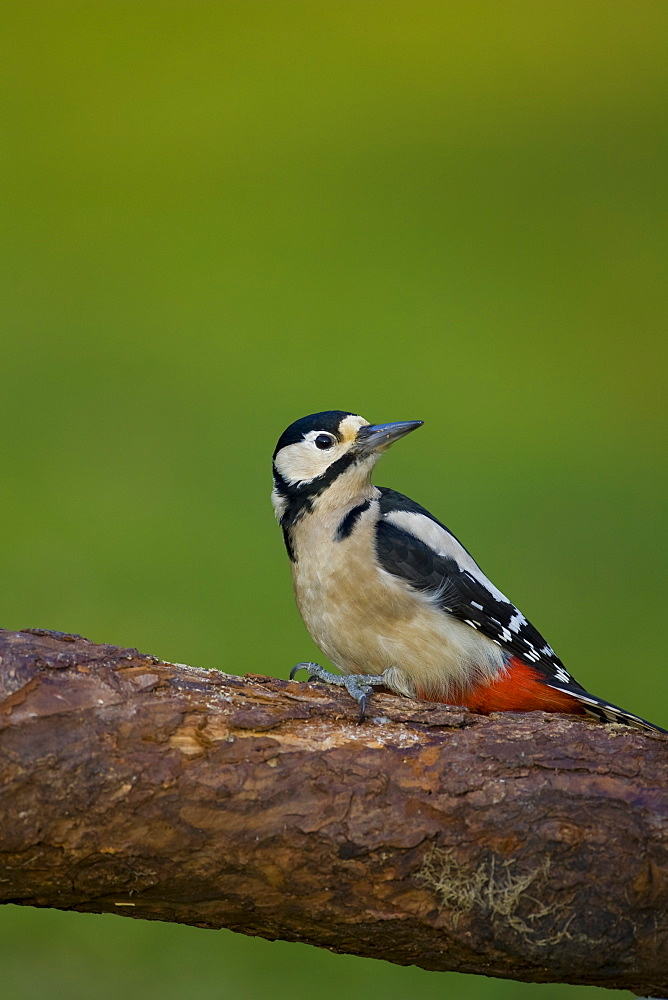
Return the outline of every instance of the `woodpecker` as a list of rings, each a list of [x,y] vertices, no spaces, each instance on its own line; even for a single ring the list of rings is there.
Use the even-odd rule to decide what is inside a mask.
[[[298,664],[289,675],[306,668],[311,677],[343,686],[358,701],[362,721],[372,689],[379,686],[401,695],[462,706],[475,713],[536,710],[589,715],[604,723],[618,722],[660,734],[663,729],[587,692],[570,674],[542,635],[485,575],[458,539],[424,507],[394,490],[373,485],[370,477],[377,461],[390,445],[424,424],[418,420],[373,425],[357,414],[335,410],[308,415],[291,424],[279,439],[273,457],[273,507],[283,534],[291,565],[296,602],[311,637],[344,676],[335,675],[314,662]]]

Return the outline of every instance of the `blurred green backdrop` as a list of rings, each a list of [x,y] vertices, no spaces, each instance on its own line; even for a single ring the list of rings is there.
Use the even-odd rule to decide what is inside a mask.
[[[663,0],[329,2],[8,0],[3,6],[3,210],[6,236],[2,280],[2,626],[66,629],[188,663],[285,675],[293,662],[318,656],[293,607],[287,562],[268,502],[271,451],[283,426],[309,411],[348,408],[376,421],[423,418],[427,426],[386,457],[376,480],[407,492],[438,513],[553,644],[578,679],[599,694],[668,726],[663,614],[666,597],[666,128],[668,7]],[[296,998],[431,997],[574,998],[594,989],[530,985],[432,973],[233,935],[122,919],[4,907],[0,914],[0,967],[6,996],[22,1000],[99,997]]]

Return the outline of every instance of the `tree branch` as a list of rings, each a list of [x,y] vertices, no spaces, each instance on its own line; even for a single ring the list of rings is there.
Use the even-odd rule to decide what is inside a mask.
[[[558,981],[629,989],[644,995],[668,997],[668,738],[545,713],[475,716],[449,707],[375,694],[368,722],[356,725],[357,706],[339,690],[251,675],[244,678],[179,665],[61,633],[0,631],[0,765],[2,769],[2,819],[0,827],[0,901],[173,921],[291,940],[435,970],[453,970],[539,982]]]

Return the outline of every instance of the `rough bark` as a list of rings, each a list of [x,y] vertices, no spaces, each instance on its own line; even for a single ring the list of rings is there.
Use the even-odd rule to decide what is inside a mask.
[[[356,725],[356,706],[339,690],[251,675],[244,678],[162,662],[158,658],[60,633],[0,631],[0,764],[1,770],[0,901],[165,920],[304,942],[403,964],[535,981],[560,981],[629,989],[644,995],[668,997],[668,738],[566,717],[533,713],[479,717],[451,708],[376,693],[368,722]]]

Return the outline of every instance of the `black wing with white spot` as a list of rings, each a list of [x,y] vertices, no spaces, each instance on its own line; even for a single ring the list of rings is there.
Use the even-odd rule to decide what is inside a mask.
[[[436,595],[442,608],[528,663],[549,666],[552,676],[567,684],[572,679],[557,656],[540,633],[488,579],[465,548],[445,526],[419,505],[392,490],[382,489],[381,514],[377,534],[377,550],[380,562],[385,570],[404,579],[417,589]]]
[[[481,633],[543,674],[548,686],[576,697],[588,713],[604,722],[619,721],[656,731],[658,727],[590,694],[568,672],[542,635],[486,577],[468,552],[448,529],[424,508],[393,490],[381,488],[381,517],[377,525],[376,544],[378,558],[383,570],[401,578],[417,589],[434,596],[442,609]]]

